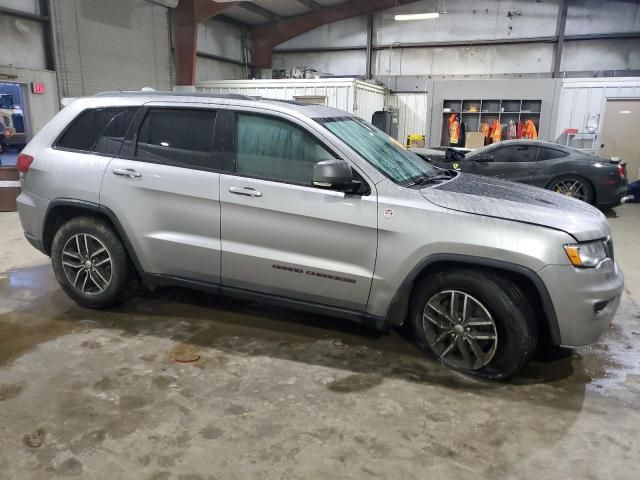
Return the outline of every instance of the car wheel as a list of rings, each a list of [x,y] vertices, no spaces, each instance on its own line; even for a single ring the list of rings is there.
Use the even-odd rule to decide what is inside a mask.
[[[570,175],[557,178],[550,183],[547,188],[555,192],[578,199],[590,204],[593,204],[594,196],[594,189],[588,180],[578,176],[568,176]]]
[[[504,380],[518,372],[530,359],[536,348],[538,334],[537,323],[530,304],[520,289],[513,283],[494,274],[464,269],[436,273],[425,278],[417,285],[412,298],[411,317],[416,341],[421,348],[434,355],[446,366],[470,374],[496,380]]]
[[[124,293],[131,276],[131,269],[127,252],[113,229],[105,222],[99,219],[87,217],[77,217],[63,224],[54,236],[51,251],[52,264],[57,280],[67,295],[82,307],[101,309],[115,305],[124,299]]]

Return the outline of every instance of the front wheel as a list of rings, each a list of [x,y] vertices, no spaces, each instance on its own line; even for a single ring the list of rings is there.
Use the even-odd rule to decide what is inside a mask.
[[[535,350],[537,342],[537,323],[531,307],[521,290],[513,283],[493,273],[462,269],[435,273],[425,278],[417,285],[412,300],[411,318],[417,343],[425,350],[437,357],[442,363],[454,369],[470,374],[496,380],[504,380],[518,372],[528,361]]]
[[[131,274],[130,265],[127,253],[119,238],[108,224],[100,219],[88,217],[78,217],[70,220],[60,227],[53,240],[51,251],[52,264],[57,280],[67,295],[80,305],[89,308],[107,308],[120,302],[130,279]]]

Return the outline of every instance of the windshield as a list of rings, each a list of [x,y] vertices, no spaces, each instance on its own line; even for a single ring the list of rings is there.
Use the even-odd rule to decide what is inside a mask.
[[[421,178],[437,176],[439,171],[414,153],[405,148],[396,140],[370,124],[360,119],[352,117],[338,117],[317,119],[315,120],[322,125],[346,143],[378,170],[396,183],[408,185]]]

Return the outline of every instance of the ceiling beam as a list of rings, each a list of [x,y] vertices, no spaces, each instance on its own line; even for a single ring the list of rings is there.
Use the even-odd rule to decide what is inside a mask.
[[[348,3],[322,9],[319,11],[284,19],[279,22],[257,27],[252,30],[253,50],[253,63],[256,68],[271,68],[272,54],[273,47],[299,35],[322,25],[344,19],[367,14],[380,10],[391,8],[400,5],[414,2],[417,0],[355,0]]]
[[[176,85],[195,85],[195,73],[198,24],[207,20],[229,8],[237,4],[237,2],[217,3],[210,0],[180,0],[178,6],[171,11],[171,22],[176,74]]]
[[[272,22],[280,22],[286,18],[272,11],[262,7],[258,5],[248,1],[241,1],[238,5],[240,7],[264,17],[268,19]]]
[[[306,6],[310,9],[317,12],[325,8],[326,7],[324,7],[313,0],[296,0],[300,3]]]

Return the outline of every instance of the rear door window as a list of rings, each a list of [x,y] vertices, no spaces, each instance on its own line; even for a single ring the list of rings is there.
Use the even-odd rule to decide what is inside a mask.
[[[152,109],[146,114],[139,131],[135,153],[135,157],[144,161],[168,164],[190,168],[198,168],[213,169],[218,168],[214,161],[212,154],[216,114],[216,110],[178,109],[165,108],[167,109]]]
[[[138,107],[111,107],[85,110],[73,121],[56,143],[57,148],[111,155],[117,154],[134,117]]]

